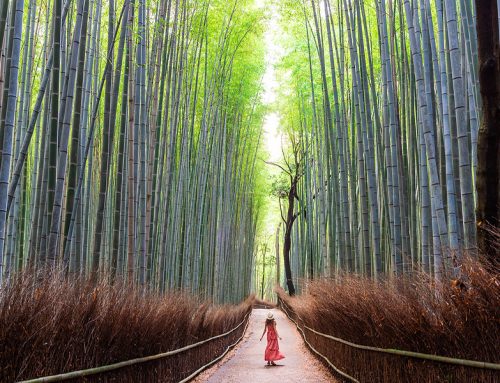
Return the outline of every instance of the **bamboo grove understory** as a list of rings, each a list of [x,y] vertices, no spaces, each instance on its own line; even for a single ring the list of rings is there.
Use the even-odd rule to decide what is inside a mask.
[[[19,1],[2,1],[0,29],[2,45],[1,76],[2,150],[0,186],[0,276],[7,279],[11,273],[24,267],[61,266],[69,272],[97,276],[98,271],[112,279],[118,277],[160,291],[181,287],[216,301],[239,301],[249,294],[257,204],[253,195],[261,111],[257,98],[261,74],[259,53],[251,50],[258,32],[258,13],[250,4],[240,1],[229,6],[223,1],[162,0],[155,2],[122,0],[118,1],[87,0]]]
[[[476,244],[475,191],[476,151],[481,112],[481,96],[479,92],[475,9],[474,2],[467,0],[398,0],[393,1],[327,0],[305,2],[296,5],[287,20],[288,30],[304,43],[284,59],[294,88],[286,97],[287,123],[302,142],[298,198],[299,213],[293,233],[291,260],[294,278],[313,278],[319,275],[333,276],[336,272],[345,271],[376,277],[382,274],[397,275],[420,270],[440,277],[445,270],[451,271],[460,264],[460,258],[464,251],[474,251]]]
[[[424,271],[439,279],[445,271],[458,267],[462,253],[476,249],[476,180],[478,131],[482,119],[475,3],[471,0],[294,0],[279,1],[223,0],[2,0],[0,8],[0,282],[23,268],[59,267],[70,273],[123,280],[161,292],[182,288],[218,302],[242,301],[274,265],[266,256],[268,245],[259,257],[258,233],[262,225],[267,166],[263,160],[262,125],[267,109],[261,97],[265,66],[263,34],[270,13],[279,12],[284,54],[277,68],[281,86],[274,107],[281,115],[281,128],[290,138],[283,165],[294,188],[283,201],[290,214],[289,222],[276,230],[277,250],[287,229],[291,251],[288,265],[285,234],[285,272],[289,281],[335,275],[345,271],[373,277]]]

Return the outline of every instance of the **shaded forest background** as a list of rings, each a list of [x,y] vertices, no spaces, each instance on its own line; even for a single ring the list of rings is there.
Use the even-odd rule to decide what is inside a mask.
[[[446,270],[458,276],[463,252],[476,252],[476,228],[478,135],[482,113],[476,6],[471,0],[379,1],[236,1],[228,5],[222,2],[163,1],[4,1],[0,10],[1,69],[0,272],[3,280],[26,267],[58,266],[70,273],[118,278],[162,292],[178,287],[217,301],[239,301],[256,289],[269,296],[271,281],[287,282],[288,290],[302,280],[348,272],[374,277],[423,271],[439,279]],[[283,140],[283,157],[276,164],[283,172],[273,175],[263,145],[262,123],[270,111],[278,113]],[[279,85],[275,102],[263,102],[263,76],[269,64],[269,46],[261,40],[272,23],[279,25],[279,49],[273,60]],[[270,207],[269,194],[279,201],[283,223],[278,227],[264,218]]]

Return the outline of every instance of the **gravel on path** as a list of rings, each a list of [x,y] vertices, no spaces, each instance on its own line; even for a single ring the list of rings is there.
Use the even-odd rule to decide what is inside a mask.
[[[195,383],[290,383],[296,382],[305,383],[317,383],[338,382],[322,364],[314,358],[304,344],[302,339],[294,324],[279,310],[253,309],[245,336],[238,346],[227,355],[222,361],[203,373],[194,380]],[[273,313],[277,323],[277,330],[282,339],[279,343],[281,352],[285,355],[285,359],[276,362],[278,366],[266,366],[264,359],[264,353],[266,345],[266,336],[259,342],[260,337],[264,329],[265,319],[269,310]]]

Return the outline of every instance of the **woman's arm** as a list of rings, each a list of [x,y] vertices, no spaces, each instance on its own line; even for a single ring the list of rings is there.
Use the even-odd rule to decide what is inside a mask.
[[[261,337],[260,336],[260,341],[261,341],[263,337],[266,332],[267,328],[267,325],[266,327],[265,325],[264,330]]]

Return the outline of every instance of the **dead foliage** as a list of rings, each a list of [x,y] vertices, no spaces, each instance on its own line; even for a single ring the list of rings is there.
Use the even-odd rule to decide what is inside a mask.
[[[70,281],[58,273],[22,273],[12,278],[0,291],[0,382],[11,382],[106,365],[177,349],[228,331],[240,323],[252,307],[251,299],[237,306],[216,306],[202,302],[184,293],[173,293],[163,296],[141,292],[119,283],[112,285],[102,282],[97,285],[87,280],[77,279]],[[244,325],[230,335],[180,354],[156,361],[135,365],[108,373],[89,377],[79,381],[122,382],[178,382],[219,355],[243,333]]]
[[[292,314],[301,326],[306,325],[320,332],[359,344],[381,348],[389,348],[500,364],[500,281],[498,268],[472,259],[468,259],[463,262],[459,279],[443,278],[443,283],[436,283],[424,275],[377,281],[345,274],[333,280],[319,280],[308,284],[306,293],[298,297],[291,298],[282,290],[278,292],[279,296],[293,310]],[[498,371],[452,365],[438,362],[360,350],[314,334],[306,329],[307,340],[341,370],[364,382],[498,382],[500,378]]]

